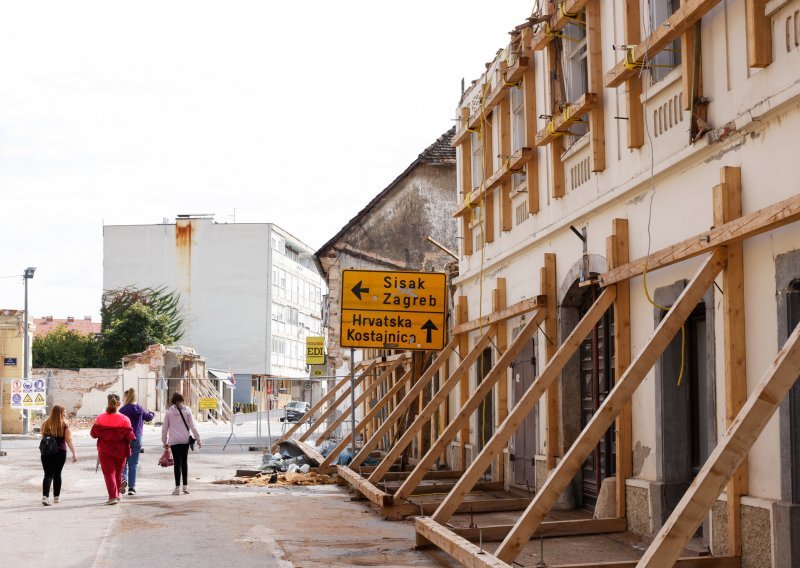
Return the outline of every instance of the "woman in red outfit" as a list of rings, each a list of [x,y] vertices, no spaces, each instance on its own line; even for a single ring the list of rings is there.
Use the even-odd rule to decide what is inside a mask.
[[[98,455],[109,496],[108,505],[117,504],[120,500],[120,491],[122,480],[122,473],[126,460],[131,455],[130,442],[136,438],[129,418],[117,412],[120,405],[120,398],[115,395],[109,395],[107,408],[105,413],[98,416],[91,430],[90,435],[97,439]]]

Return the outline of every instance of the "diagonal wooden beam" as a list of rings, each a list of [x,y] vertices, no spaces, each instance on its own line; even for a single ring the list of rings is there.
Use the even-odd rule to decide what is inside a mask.
[[[646,265],[648,272],[709,252],[714,248],[737,242],[796,221],[800,220],[800,194],[799,194],[711,229],[651,254],[610,270],[600,277],[601,286],[605,286],[640,275]]]
[[[493,325],[484,333],[472,349],[462,360],[458,367],[426,405],[392,448],[369,478],[369,482],[376,483],[382,480],[383,476],[394,463],[394,462],[411,443],[419,430],[423,427],[449,394],[460,381],[462,377],[466,376],[469,370],[496,333],[496,326]]]
[[[655,568],[672,564],[696,530],[703,518],[727,483],[731,479],[764,428],[797,380],[800,366],[800,326],[797,326],[748,399],[746,403],[701,469],[697,476],[651,544],[637,566],[641,568]]]
[[[492,554],[429,518],[425,517],[415,517],[415,526],[418,536],[435,545],[457,560],[463,566],[470,568],[512,568],[510,565],[498,559]]]
[[[451,334],[456,335],[478,329],[487,327],[492,324],[502,322],[528,312],[533,311],[546,305],[546,297],[544,294],[523,300],[512,305],[488,315],[462,324],[458,324],[451,329]]]
[[[486,445],[438,508],[432,517],[436,522],[444,523],[449,520],[486,470],[508,442],[548,388],[556,382],[564,366],[570,359],[585,338],[614,301],[616,289],[612,286],[604,290],[541,372],[539,376],[527,390]]]
[[[349,378],[344,378],[333,386],[302,418],[288,429],[272,446],[271,451],[276,451],[280,443],[288,439],[304,424],[311,422],[315,413],[319,411],[328,401],[334,397],[336,392],[342,387],[349,384]],[[355,371],[359,371],[363,365],[360,362]]]
[[[499,380],[506,380],[508,368],[518,353],[522,350],[544,320],[546,310],[540,309],[533,315],[508,348],[500,357],[490,371],[478,385],[473,393],[438,439],[432,444],[430,449],[421,459],[411,474],[403,483],[395,494],[395,499],[405,498],[411,495],[438,458],[441,453],[455,437],[463,422],[468,421],[494,387]]]
[[[354,400],[354,407],[356,408],[371,396],[378,386],[387,380],[391,374],[398,367],[405,362],[405,357],[396,360],[391,363],[376,380],[364,388],[362,393]],[[323,442],[328,439],[340,424],[349,417],[349,412],[342,412],[315,441],[315,445],[319,446]]]
[[[308,429],[299,438],[300,442],[308,439],[341,404],[349,395],[353,386],[358,387],[375,367],[378,362],[372,361],[362,372],[352,385],[348,384],[347,388],[336,399]]]
[[[417,396],[425,389],[441,366],[445,363],[457,344],[457,338],[452,340],[445,346],[431,365],[406,394],[372,436],[363,446],[351,462],[350,467],[355,468],[362,464],[371,451],[375,449],[383,438],[397,423],[408,407],[415,401]]]
[[[356,433],[361,432],[393,398],[406,384],[411,377],[412,373],[410,368],[389,390],[381,399],[364,417],[356,426]],[[343,437],[341,441],[328,455],[320,465],[320,470],[329,466],[352,441],[347,437]]]
[[[622,377],[618,379],[614,387],[554,471],[553,475],[548,478],[531,504],[516,523],[514,529],[497,549],[496,556],[509,564],[515,559],[579,470],[584,462],[651,369],[724,266],[726,255],[724,248],[714,251],[701,267],[656,329],[654,334]]]

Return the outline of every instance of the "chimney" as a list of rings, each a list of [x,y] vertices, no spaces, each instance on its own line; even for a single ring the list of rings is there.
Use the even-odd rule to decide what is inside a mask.
[[[84,319],[86,321],[90,321],[92,320],[92,316],[84,316],[83,320]]]
[[[74,323],[74,317],[72,316],[68,316],[67,319],[67,323]]]

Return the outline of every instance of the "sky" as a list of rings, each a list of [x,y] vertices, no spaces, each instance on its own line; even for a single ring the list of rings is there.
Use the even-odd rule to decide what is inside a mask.
[[[468,85],[508,41],[508,31],[529,16],[534,2],[517,0],[315,1],[278,2],[266,0],[54,1],[0,0],[0,285],[0,309],[23,307],[22,273],[26,266],[38,267],[28,286],[32,316],[98,316],[102,289],[102,234],[104,225],[160,223],[178,214],[214,213],[218,222],[277,223],[316,249],[327,241],[453,123],[463,77]]]

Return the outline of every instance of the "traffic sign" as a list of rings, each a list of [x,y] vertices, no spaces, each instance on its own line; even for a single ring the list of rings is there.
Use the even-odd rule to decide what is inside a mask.
[[[345,270],[342,273],[341,335],[340,343],[343,347],[366,348],[390,348],[416,350],[439,350],[444,347],[447,300],[447,276],[443,273],[395,271]]]
[[[306,338],[306,365],[323,364],[325,363],[324,347],[325,337],[314,337],[310,336]]]
[[[199,410],[217,410],[218,406],[218,400],[213,397],[203,397],[199,399]]]

